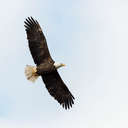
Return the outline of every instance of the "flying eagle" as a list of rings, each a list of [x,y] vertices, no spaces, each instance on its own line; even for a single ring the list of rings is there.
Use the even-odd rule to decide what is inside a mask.
[[[58,72],[57,73],[57,69],[65,65],[61,63],[57,63],[52,59],[48,49],[47,43],[45,37],[39,24],[37,20],[33,19],[32,17],[28,17],[24,22],[25,24],[25,28],[27,36],[29,48],[33,59],[36,65],[36,67],[28,65],[26,66],[25,70],[25,74],[28,80],[32,81],[33,82],[40,76],[41,76],[45,84],[47,89],[51,96],[52,96],[64,107],[62,108],[69,109],[74,103],[74,98],[73,96],[61,78]]]

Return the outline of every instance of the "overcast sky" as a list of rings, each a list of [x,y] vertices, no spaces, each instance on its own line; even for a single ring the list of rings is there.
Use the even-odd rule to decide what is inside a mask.
[[[57,0],[36,0],[38,1],[30,0],[3,0],[0,5],[0,33],[1,37],[0,46],[0,68],[1,73],[0,74],[1,81],[0,86],[0,127],[3,128],[43,128],[87,128],[128,128],[128,1],[124,0],[67,0],[63,1]],[[24,21],[27,16],[32,16],[38,20],[43,30],[46,37],[51,55],[55,61],[64,63],[68,66],[58,70],[62,78],[76,99],[73,108],[67,111],[62,108],[49,94],[46,89],[40,77],[34,84],[26,80],[24,73],[25,64],[34,65],[32,58],[29,51],[24,28]]]

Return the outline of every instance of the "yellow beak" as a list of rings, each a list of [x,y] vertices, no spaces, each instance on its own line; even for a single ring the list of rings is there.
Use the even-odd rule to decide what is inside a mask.
[[[64,64],[62,64],[62,66],[67,66]]]

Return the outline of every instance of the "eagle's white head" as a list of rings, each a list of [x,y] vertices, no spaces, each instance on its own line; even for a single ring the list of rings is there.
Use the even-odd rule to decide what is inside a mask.
[[[59,68],[67,65],[64,64],[62,63],[59,63],[55,62],[54,65],[57,70]]]

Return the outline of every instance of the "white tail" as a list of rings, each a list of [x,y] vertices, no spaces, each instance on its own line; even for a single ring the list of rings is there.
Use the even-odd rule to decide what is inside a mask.
[[[29,65],[28,64],[25,68],[25,75],[28,80],[32,82],[35,82],[36,80],[39,76],[38,74],[37,76],[36,70],[37,72],[36,67]]]

